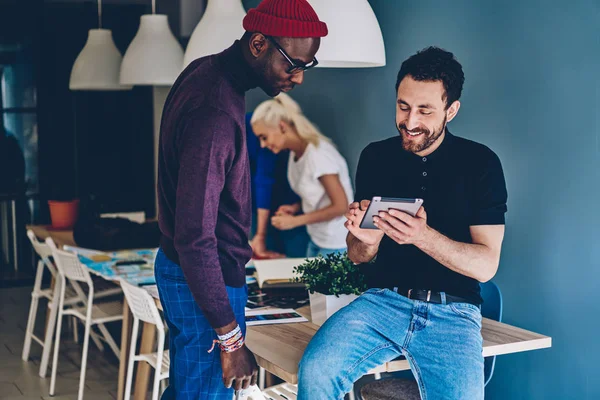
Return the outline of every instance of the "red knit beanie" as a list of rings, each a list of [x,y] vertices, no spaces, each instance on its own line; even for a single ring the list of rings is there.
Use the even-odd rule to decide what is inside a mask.
[[[257,7],[249,10],[243,21],[243,26],[246,31],[253,32],[258,32],[268,36],[304,38],[305,37],[325,37],[328,33],[327,25],[320,21],[316,13],[310,4],[305,0],[263,0]]]

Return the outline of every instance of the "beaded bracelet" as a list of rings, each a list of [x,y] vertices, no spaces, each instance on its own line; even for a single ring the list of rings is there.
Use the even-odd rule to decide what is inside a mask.
[[[239,324],[235,329],[225,335],[217,335],[219,340],[213,340],[213,345],[208,351],[210,354],[214,349],[215,345],[218,344],[220,349],[224,352],[229,353],[233,352],[239,349],[243,346],[245,341],[240,328]]]
[[[220,341],[224,341],[227,340],[235,335],[239,332],[242,332],[238,324],[233,330],[224,335],[217,335],[217,336]]]

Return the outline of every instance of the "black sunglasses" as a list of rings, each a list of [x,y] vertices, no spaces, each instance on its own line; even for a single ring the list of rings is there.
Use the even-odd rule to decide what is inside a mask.
[[[310,62],[306,64],[294,61],[276,41],[273,37],[269,36],[265,36],[277,49],[284,57],[290,65],[286,71],[289,74],[296,74],[302,71],[305,71],[314,67],[318,65],[318,61],[316,57]]]

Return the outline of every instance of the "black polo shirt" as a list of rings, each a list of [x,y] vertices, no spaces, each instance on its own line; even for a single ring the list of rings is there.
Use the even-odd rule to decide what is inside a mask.
[[[445,138],[438,149],[426,157],[421,157],[402,148],[402,138],[398,136],[368,145],[361,154],[356,177],[356,201],[369,200],[374,196],[410,198],[423,198],[428,225],[453,240],[471,244],[470,226],[505,224],[507,192],[501,163],[496,154],[486,146],[466,139],[454,136],[447,131]],[[369,287],[386,288],[397,287],[405,293],[410,289],[421,289],[446,292],[448,294],[462,297],[481,304],[480,289],[478,281],[450,270],[413,245],[400,245],[384,235],[375,262],[364,267]]]

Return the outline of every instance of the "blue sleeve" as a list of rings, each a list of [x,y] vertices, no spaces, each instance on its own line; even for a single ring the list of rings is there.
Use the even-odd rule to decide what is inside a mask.
[[[257,163],[255,179],[254,178],[255,186],[255,195],[257,208],[266,209],[271,209],[273,186],[275,182],[275,170],[277,155],[265,148],[258,149],[257,158]]]
[[[273,187],[275,180],[275,169],[277,156],[266,148],[260,148],[260,144],[254,133],[250,124],[252,113],[246,113],[246,131],[249,156],[251,164],[255,163],[256,167],[252,178],[253,182],[254,196],[257,208],[266,209],[271,209]]]

